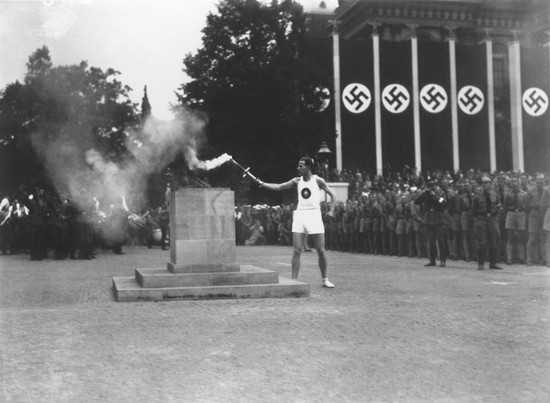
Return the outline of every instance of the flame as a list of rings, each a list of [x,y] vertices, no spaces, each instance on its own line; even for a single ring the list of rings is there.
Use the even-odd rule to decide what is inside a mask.
[[[232,156],[225,153],[214,159],[205,161],[200,160],[196,157],[196,153],[193,149],[189,148],[188,151],[189,151],[188,156],[188,161],[190,168],[195,169],[200,169],[208,171],[218,167],[231,160],[232,160]]]
[[[204,162],[205,168],[203,169],[210,170],[216,168],[231,160],[232,158],[231,156],[226,153],[224,153],[218,157]]]

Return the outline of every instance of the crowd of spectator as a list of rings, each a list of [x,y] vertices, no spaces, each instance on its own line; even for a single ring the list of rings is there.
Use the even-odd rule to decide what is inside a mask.
[[[155,208],[147,208],[135,213],[128,207],[125,197],[119,196],[103,202],[90,195],[83,194],[76,200],[62,194],[37,186],[30,192],[21,193],[22,198],[5,196],[0,199],[0,249],[3,255],[10,254],[30,254],[30,260],[39,261],[49,257],[56,260],[71,259],[93,259],[98,251],[109,250],[118,255],[124,254],[123,245],[131,244],[151,247],[158,246],[166,250],[169,244],[169,214],[167,202]]]
[[[356,253],[427,258],[436,251],[443,264],[445,259],[476,261],[480,250],[479,235],[476,231],[476,223],[491,217],[495,224],[496,261],[509,264],[521,263],[550,265],[550,178],[542,174],[531,175],[517,172],[499,172],[489,175],[473,170],[453,173],[446,171],[419,173],[406,167],[400,172],[389,171],[384,177],[357,171],[329,171],[322,165],[318,165],[318,175],[328,178],[328,182],[345,182],[349,183],[347,199],[338,201],[333,218],[324,213],[326,246],[328,250]],[[169,244],[169,217],[167,204],[131,213],[123,197],[108,206],[102,206],[94,197],[76,202],[64,196],[38,188],[21,199],[4,196],[0,199],[0,247],[2,254],[29,253],[31,260],[40,260],[50,255],[55,259],[92,259],[98,250],[112,249],[113,253],[122,254],[122,245],[129,243],[151,247],[159,246],[165,249]],[[290,203],[282,205],[240,205],[235,207],[236,239],[237,245],[292,245],[292,220],[294,205]],[[421,195],[430,191],[443,200],[443,243],[429,244],[429,234],[426,216],[430,207],[418,202]],[[492,194],[492,208],[486,211],[474,208],[475,199],[484,193]],[[489,178],[487,186],[482,185],[482,178]],[[322,204],[323,212],[328,211],[328,204]]]

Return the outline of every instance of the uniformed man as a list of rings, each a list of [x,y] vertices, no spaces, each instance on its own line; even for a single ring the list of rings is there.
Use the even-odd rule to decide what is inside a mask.
[[[525,209],[525,198],[526,194],[520,189],[519,180],[515,177],[510,178],[510,188],[505,192],[504,201],[504,210],[506,215],[505,222],[505,228],[507,233],[506,246],[506,261],[509,265],[513,263],[514,251],[515,250],[520,262],[525,262],[525,249],[524,245],[525,239],[526,222]]]
[[[481,180],[482,184],[482,188],[475,196],[472,205],[472,213],[474,217],[474,231],[478,249],[478,270],[483,270],[488,251],[489,257],[489,269],[502,270],[496,263],[497,244],[499,235],[498,223],[496,219],[498,208],[497,194],[492,188],[492,181],[489,176],[483,176]]]
[[[527,264],[531,265],[542,262],[541,253],[541,236],[544,213],[541,209],[541,201],[544,190],[544,175],[539,173],[535,177],[535,184],[528,192],[525,199],[525,208],[528,220],[527,225],[528,229],[527,258]]]
[[[447,250],[446,233],[447,229],[446,206],[447,202],[443,192],[434,179],[428,183],[428,188],[415,200],[415,204],[419,205],[424,209],[423,222],[426,232],[428,246],[429,262],[424,266],[436,266],[437,252],[439,248],[440,266],[446,267]]]

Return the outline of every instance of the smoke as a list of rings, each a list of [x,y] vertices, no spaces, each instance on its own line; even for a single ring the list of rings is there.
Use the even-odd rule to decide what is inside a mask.
[[[206,170],[212,169],[232,159],[226,154],[210,161],[202,161],[197,156],[197,151],[203,147],[205,142],[204,129],[207,121],[201,116],[188,112],[183,112],[180,117],[171,121],[159,121],[152,117],[146,120],[140,129],[128,128],[121,134],[114,129],[104,134],[105,138],[114,134],[125,137],[128,154],[124,159],[115,159],[102,153],[88,130],[82,130],[82,127],[64,127],[52,138],[46,139],[43,133],[33,136],[33,144],[45,165],[48,176],[58,192],[66,194],[83,206],[94,197],[103,202],[101,208],[104,212],[112,202],[121,196],[125,196],[132,212],[144,207],[144,196],[148,179],[151,174],[160,172],[183,153],[191,170],[201,169]]]

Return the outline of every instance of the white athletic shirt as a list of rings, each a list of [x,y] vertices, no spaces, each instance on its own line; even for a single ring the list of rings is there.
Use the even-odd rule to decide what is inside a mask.
[[[297,210],[303,210],[320,209],[321,192],[317,182],[317,175],[312,175],[309,181],[305,182],[301,176],[297,185],[298,195],[298,201]]]

